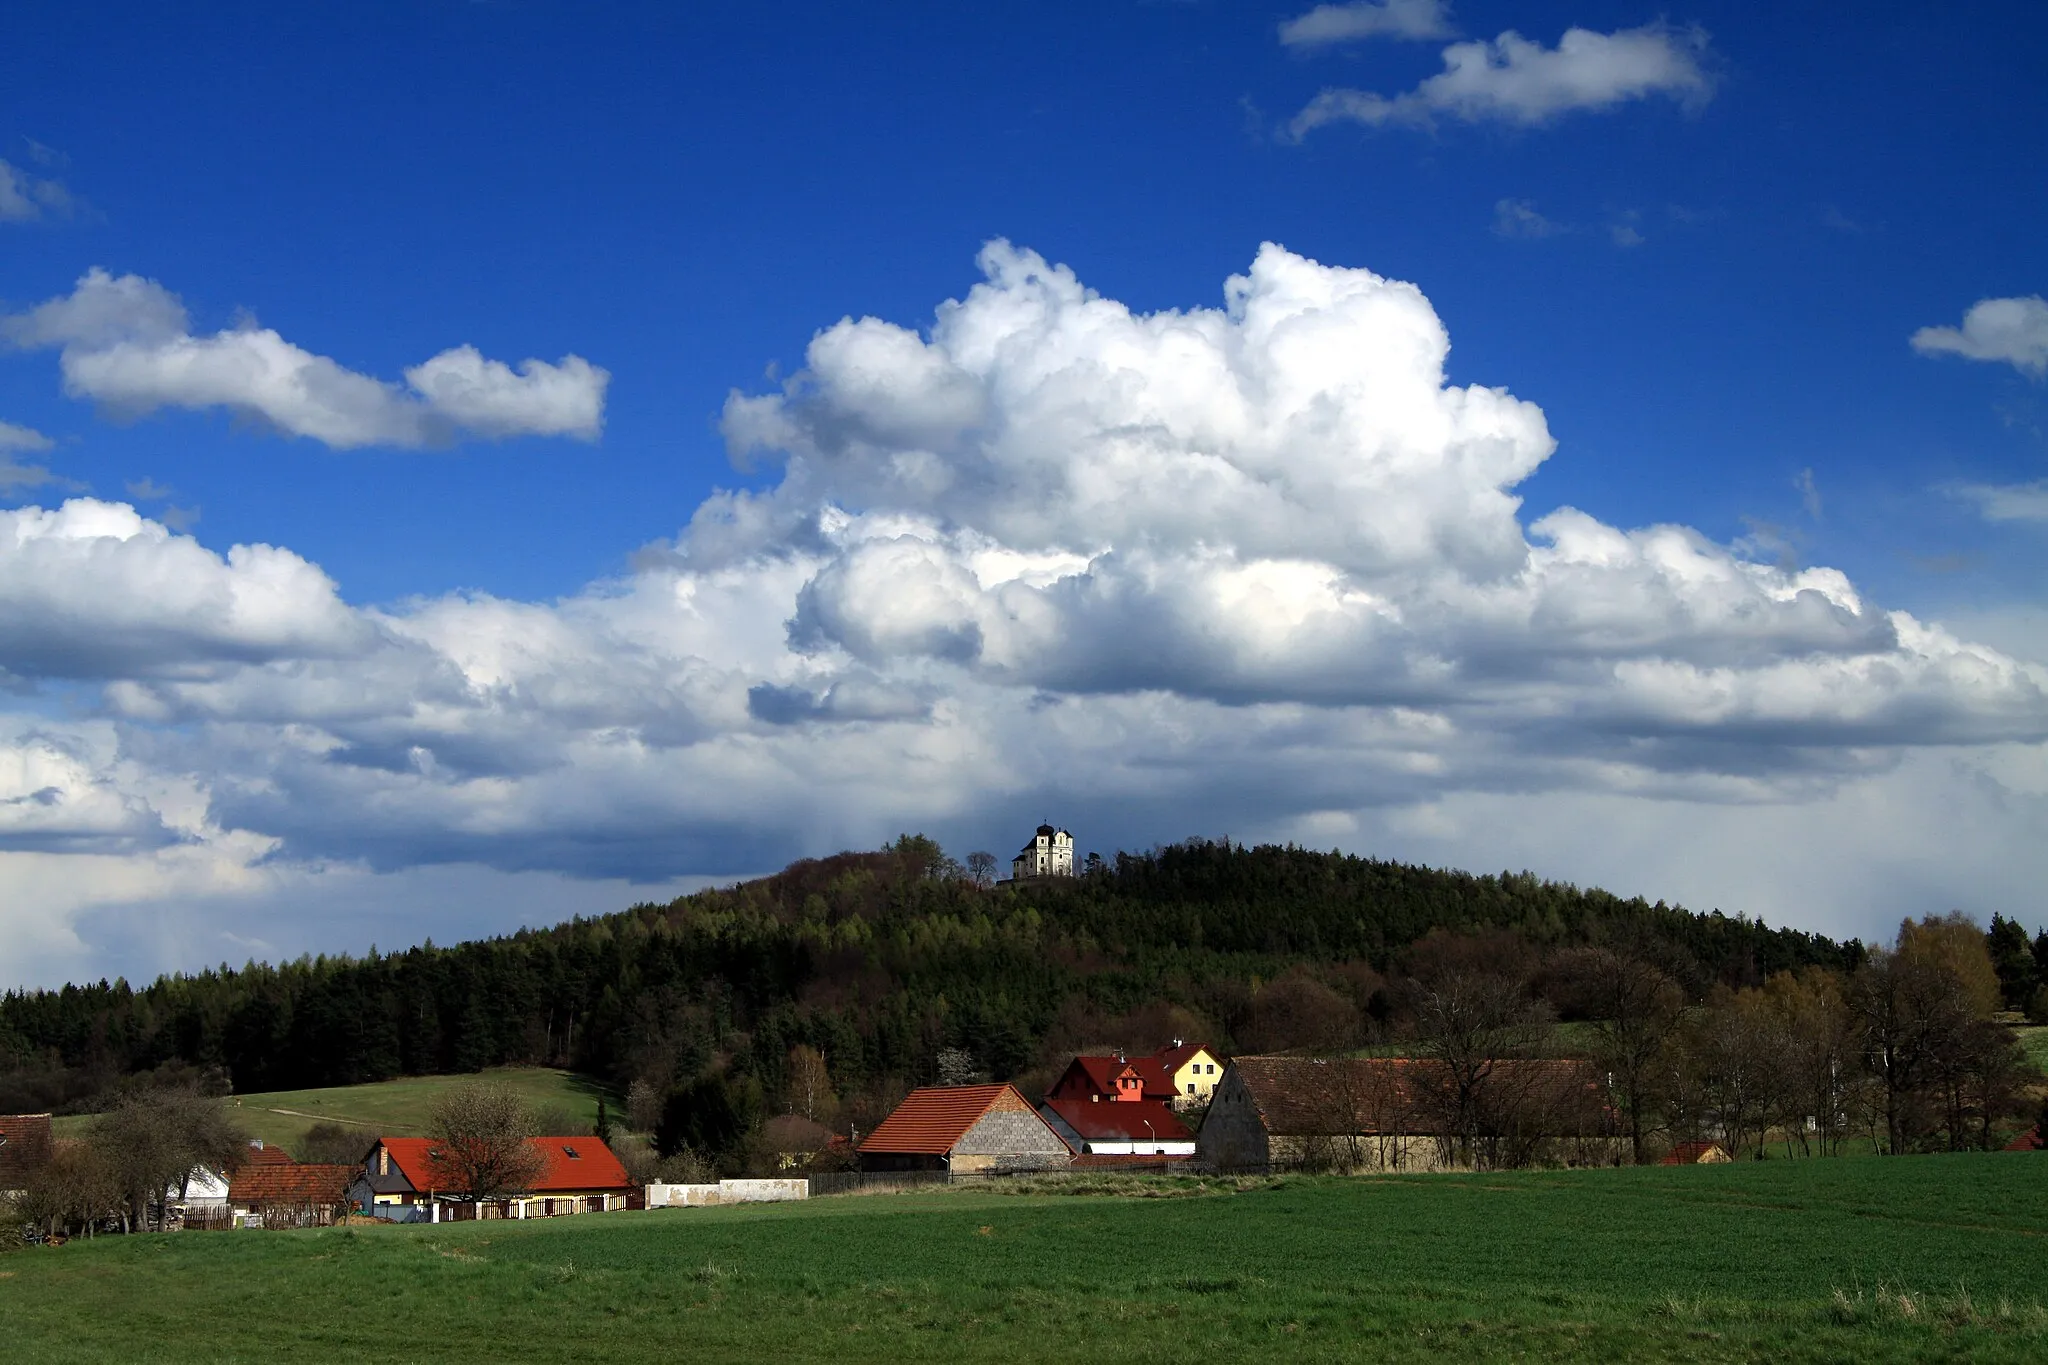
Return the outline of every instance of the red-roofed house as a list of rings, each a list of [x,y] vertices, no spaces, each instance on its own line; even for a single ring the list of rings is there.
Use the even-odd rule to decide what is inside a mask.
[[[858,1146],[863,1171],[949,1170],[959,1172],[997,1172],[1065,1168],[1072,1159],[1069,1146],[1010,1084],[922,1088],[913,1092]]]
[[[1177,1042],[1174,1046],[1143,1057],[1107,1056],[1077,1056],[1047,1093],[1047,1100],[1122,1101],[1146,1100],[1186,1107],[1207,1103],[1223,1072],[1221,1058],[1203,1045]]]
[[[1677,1142],[1657,1163],[1662,1166],[1671,1166],[1701,1164],[1725,1164],[1731,1162],[1732,1158],[1725,1148],[1717,1142],[1698,1140]]]
[[[2040,1125],[2036,1125],[2027,1129],[2012,1139],[2002,1150],[2010,1152],[2036,1151],[2045,1149],[2048,1145],[2043,1143]]]
[[[51,1114],[0,1115],[0,1195],[25,1190],[33,1176],[50,1162],[53,1149]]]
[[[617,1157],[603,1141],[589,1136],[527,1138],[542,1160],[541,1173],[523,1195],[487,1203],[485,1216],[524,1218],[623,1209],[635,1187]],[[459,1178],[444,1161],[437,1141],[429,1138],[382,1137],[368,1154],[351,1195],[367,1212],[396,1221],[441,1221],[445,1206],[462,1205],[461,1217],[475,1216],[474,1205]]]
[[[251,1151],[251,1158],[229,1176],[227,1199],[237,1226],[296,1227],[327,1225],[338,1214],[348,1212],[350,1184],[360,1172],[350,1164],[296,1163],[274,1146]]]
[[[1040,1114],[1076,1155],[1146,1156],[1180,1158],[1192,1157],[1196,1149],[1195,1137],[1164,1102],[1152,1101],[1109,1103],[1070,1099],[1049,1100],[1040,1106]]]

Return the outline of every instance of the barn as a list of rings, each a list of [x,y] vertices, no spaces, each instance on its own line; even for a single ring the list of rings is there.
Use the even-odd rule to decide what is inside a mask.
[[[1223,1170],[1298,1165],[1387,1170],[1435,1170],[1457,1163],[1462,1146],[1478,1164],[1517,1164],[1538,1157],[1575,1164],[1608,1163],[1618,1158],[1611,1114],[1592,1068],[1580,1062],[1557,1060],[1506,1060],[1493,1063],[1485,1082],[1477,1133],[1455,1138],[1449,1072],[1438,1063],[1419,1058],[1240,1057],[1228,1065],[1198,1135],[1198,1155],[1204,1164]]]
[[[1069,1147],[1012,1085],[999,1084],[924,1088],[914,1091],[858,1145],[862,1171],[942,1171],[984,1173],[1064,1169],[1072,1159]]]

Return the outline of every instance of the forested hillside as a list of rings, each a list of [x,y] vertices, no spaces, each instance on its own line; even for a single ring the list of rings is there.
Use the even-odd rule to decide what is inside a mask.
[[[1520,875],[1476,876],[1294,848],[1193,841],[1099,863],[1071,882],[1020,887],[977,885],[929,840],[907,836],[885,851],[802,861],[770,878],[495,940],[169,976],[138,991],[121,982],[10,994],[0,1001],[0,1109],[89,1107],[139,1072],[254,1091],[325,1086],[514,1063],[570,1065],[657,1098],[709,1075],[746,1106],[783,1093],[792,1056],[823,1059],[822,1083],[855,1114],[949,1068],[1027,1079],[1064,1049],[1102,1041],[1149,1047],[1185,1031],[1233,1049],[1349,1046],[1371,1039],[1393,1007],[1388,986],[1415,942],[1433,930],[1488,935],[1504,952],[1610,941],[1661,961],[1696,999],[1718,982],[1740,987],[1801,965],[1853,968],[1863,948],[1718,913],[1700,915]]]

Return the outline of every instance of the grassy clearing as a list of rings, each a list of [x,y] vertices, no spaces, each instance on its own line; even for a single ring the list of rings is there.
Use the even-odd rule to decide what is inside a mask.
[[[2035,1065],[2048,1071],[2048,1026],[2034,1025],[2024,1025],[2014,1028],[2022,1047]]]
[[[359,1127],[369,1139],[379,1135],[414,1136],[426,1134],[432,1102],[452,1086],[481,1080],[512,1087],[532,1106],[564,1109],[585,1127],[594,1122],[600,1095],[618,1115],[621,1100],[590,1078],[566,1071],[540,1068],[500,1068],[469,1075],[413,1077],[355,1086],[246,1094],[234,1097],[235,1117],[257,1138],[295,1152],[312,1123],[323,1120]],[[87,1115],[57,1119],[55,1127],[60,1136],[73,1134],[91,1121]]]
[[[1960,1156],[1502,1175],[1179,1183],[1176,1198],[1071,1197],[962,1191],[555,1220],[543,1223],[141,1237],[20,1252],[0,1260],[0,1313],[13,1347],[32,1359],[475,1361],[717,1359],[928,1361],[1035,1358],[1052,1348],[1117,1362],[1216,1350],[1290,1360],[1374,1359],[2028,1361],[2048,1358],[2047,1161],[2025,1156]]]

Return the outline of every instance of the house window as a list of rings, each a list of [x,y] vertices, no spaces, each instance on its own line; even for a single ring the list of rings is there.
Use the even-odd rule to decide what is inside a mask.
[[[1187,1093],[1191,1094],[1195,1094],[1197,1088],[1195,1084],[1191,1082],[1187,1084]]]

